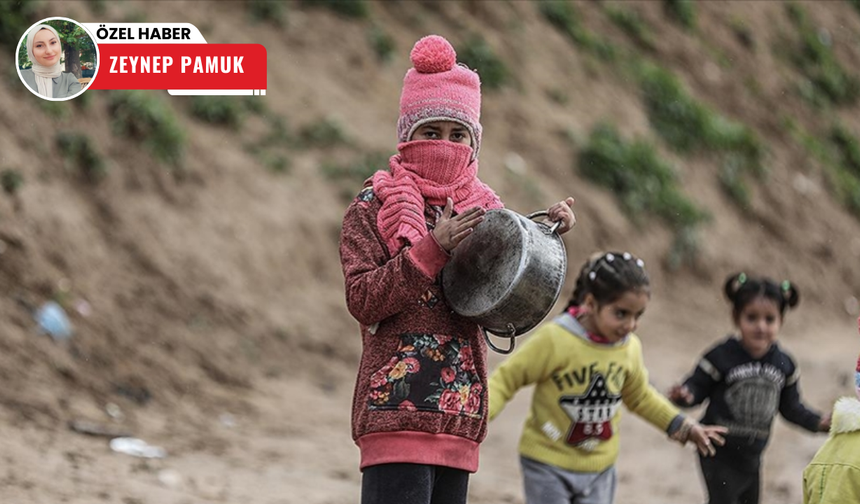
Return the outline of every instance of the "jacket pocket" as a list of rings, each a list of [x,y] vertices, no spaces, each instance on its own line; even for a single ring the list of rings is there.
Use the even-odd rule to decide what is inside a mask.
[[[483,387],[475,366],[471,345],[468,340],[450,336],[418,333],[407,333],[400,336],[401,341],[397,351],[387,364],[374,373],[371,378],[368,406],[370,410],[391,410],[430,411],[479,418],[483,415]]]

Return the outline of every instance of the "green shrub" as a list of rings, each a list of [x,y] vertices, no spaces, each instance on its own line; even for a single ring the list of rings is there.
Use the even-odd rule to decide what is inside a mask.
[[[37,15],[37,7],[35,2],[27,0],[15,1],[4,0],[0,5],[0,44],[12,48],[16,46],[25,30],[29,28],[33,21],[40,19]]]
[[[481,80],[482,88],[490,90],[498,89],[504,86],[509,79],[509,71],[502,60],[493,52],[492,47],[488,45],[484,39],[479,36],[473,36],[464,45],[457,49],[458,60],[471,68],[476,70],[480,76]]]
[[[805,77],[807,81],[800,84],[800,94],[816,105],[828,104],[839,105],[851,105],[856,103],[860,92],[860,81],[844,69],[837,59],[832,49],[832,42],[820,36],[818,31],[808,19],[804,10],[798,4],[790,3],[786,5],[787,14],[799,32],[800,38],[789,58]]]
[[[744,172],[741,158],[736,155],[728,154],[720,171],[719,178],[720,185],[723,191],[734,201],[744,208],[748,207],[750,203],[749,189],[744,179]]]
[[[674,229],[696,226],[707,218],[707,214],[690,201],[680,190],[675,170],[659,158],[653,146],[645,141],[625,142],[612,125],[600,124],[592,130],[587,144],[579,155],[579,169],[585,177],[613,191],[617,196],[626,212],[634,218],[644,213],[651,213],[659,216]]]
[[[349,18],[363,19],[368,17],[369,11],[366,0],[302,0],[302,5],[313,7],[319,7],[326,8],[339,15]]]
[[[24,179],[19,171],[12,169],[4,169],[0,174],[0,185],[4,191],[11,196],[14,196],[23,185]]]
[[[121,22],[126,23],[142,23],[147,22],[147,15],[145,11],[139,10],[133,10],[131,11],[126,11]]]
[[[62,121],[71,117],[73,109],[71,103],[67,101],[55,101],[39,100],[39,108],[50,118]]]
[[[191,99],[191,112],[193,116],[206,122],[213,124],[227,126],[233,128],[238,128],[241,124],[245,114],[245,102],[238,97],[232,96],[193,96]]]
[[[539,5],[539,10],[543,17],[558,30],[576,40],[576,36],[582,29],[575,7],[567,0],[540,0]]]
[[[657,132],[674,150],[684,153],[699,151],[708,151],[722,154],[721,183],[727,195],[742,206],[747,206],[749,202],[747,189],[744,180],[747,173],[761,178],[766,173],[762,164],[765,151],[764,145],[752,129],[742,124],[724,118],[691,97],[673,74],[657,66],[648,64],[640,68],[639,77],[649,121]]]
[[[549,99],[555,103],[561,105],[565,105],[570,101],[570,97],[566,89],[560,88],[553,88],[546,91],[546,94]]]
[[[786,126],[792,137],[813,157],[821,163],[830,189],[838,201],[842,204],[856,217],[860,220],[860,141],[843,126],[838,124],[831,128],[828,135],[822,139],[809,133],[800,125],[789,119]]]
[[[158,160],[176,167],[180,166],[185,144],[185,135],[174,113],[158,99],[147,92],[138,90],[120,90],[111,92],[109,99],[109,112],[113,119],[113,127],[115,134],[131,138],[142,143],[152,154]]]
[[[348,138],[341,125],[336,120],[328,118],[324,118],[303,127],[299,130],[299,139],[303,147],[331,147],[348,143]]]
[[[837,125],[832,127],[827,139],[831,148],[833,162],[829,170],[829,178],[837,197],[855,216],[860,217],[860,141],[842,125]]]
[[[833,169],[837,194],[851,212],[860,218],[860,142],[848,129],[841,125],[836,125],[831,130],[829,138],[837,153],[838,162]]]
[[[285,174],[290,172],[292,168],[292,164],[289,158],[282,154],[272,153],[264,153],[261,160],[262,164],[271,171],[277,173]]]
[[[278,27],[284,26],[286,19],[286,2],[279,0],[250,0],[245,4],[250,18],[254,23],[263,22],[269,22]]]
[[[860,177],[860,143],[856,137],[846,128],[840,124],[838,124],[832,127],[829,138],[836,148],[838,152],[840,160],[840,164],[850,173],[856,177]]]
[[[651,32],[644,20],[639,16],[637,12],[623,8],[615,8],[607,7],[606,12],[612,22],[628,34],[629,37],[639,44],[649,49],[653,49],[654,45],[653,37]]]
[[[579,168],[585,177],[611,190],[620,201],[622,207],[630,218],[639,221],[646,214],[653,214],[662,219],[674,232],[668,259],[669,266],[673,268],[694,263],[699,249],[698,230],[700,224],[710,219],[710,215],[686,197],[680,189],[676,173],[672,167],[660,159],[652,145],[644,141],[625,142],[612,125],[600,124],[592,130],[588,143],[579,155]]]
[[[261,142],[263,146],[278,145],[285,145],[289,144],[293,141],[285,118],[274,114],[267,118],[270,128],[269,133],[263,138]]]
[[[105,14],[107,8],[106,5],[106,0],[87,0],[86,4],[87,3],[92,13],[99,16]]]
[[[701,144],[703,137],[708,129],[709,117],[708,110],[690,97],[676,77],[669,72],[655,65],[644,65],[640,74],[640,85],[649,119],[658,134],[674,149],[681,152],[692,151]]]
[[[396,44],[392,36],[390,35],[378,26],[372,26],[368,32],[368,40],[379,61],[385,63],[391,60],[396,49]]]
[[[736,17],[732,17],[729,22],[730,27],[736,38],[740,41],[742,45],[748,49],[754,50],[756,46],[756,40],[752,30],[746,22],[742,18]]]
[[[590,32],[582,25],[575,7],[569,0],[539,0],[538,7],[541,14],[547,21],[577,45],[582,47],[600,58],[612,60],[618,56],[618,50],[610,43],[600,39]]]
[[[696,12],[694,2],[693,0],[664,0],[664,6],[669,17],[677,22],[686,29],[693,29],[696,25]]]
[[[107,171],[105,163],[102,157],[98,152],[93,141],[86,134],[69,132],[59,132],[56,136],[56,142],[67,168],[76,170],[86,179],[92,182],[96,182],[100,180],[106,175]]]
[[[291,136],[284,118],[276,113],[269,113],[264,116],[269,126],[269,130],[266,135],[251,143],[245,145],[245,150],[254,156],[260,164],[272,172],[286,174],[292,170],[292,163],[285,151],[291,147],[296,145],[297,141]]]
[[[698,228],[694,227],[686,227],[677,231],[673,238],[667,259],[668,267],[674,271],[684,265],[695,265],[695,260],[698,254],[700,247],[700,232]]]

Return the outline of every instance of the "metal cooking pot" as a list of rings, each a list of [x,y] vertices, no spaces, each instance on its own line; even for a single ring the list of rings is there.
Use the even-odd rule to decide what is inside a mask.
[[[489,210],[483,220],[470,235],[455,248],[451,258],[442,271],[442,287],[448,305],[457,313],[477,323],[482,327],[489,346],[499,353],[507,354],[513,350],[516,337],[530,330],[543,320],[557,301],[566,275],[567,259],[564,243],[556,231],[560,223],[550,226],[530,219],[548,214],[545,210],[524,216],[507,209]],[[510,346],[506,350],[495,346],[489,339],[488,332],[510,339]]]

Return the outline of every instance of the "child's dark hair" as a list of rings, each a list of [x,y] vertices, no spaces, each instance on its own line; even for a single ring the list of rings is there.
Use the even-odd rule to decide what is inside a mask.
[[[577,278],[573,294],[565,310],[583,303],[587,294],[591,294],[600,306],[614,302],[629,291],[641,290],[650,293],[650,280],[644,268],[644,262],[640,259],[627,252],[608,252],[603,254],[595,254],[583,265]]]
[[[786,308],[794,308],[799,302],[799,293],[796,287],[790,282],[786,280],[778,284],[769,278],[765,277],[752,277],[742,272],[728,276],[724,288],[725,295],[733,305],[733,317],[736,322],[743,309],[751,302],[760,297],[771,300],[778,306],[780,317],[784,316]]]

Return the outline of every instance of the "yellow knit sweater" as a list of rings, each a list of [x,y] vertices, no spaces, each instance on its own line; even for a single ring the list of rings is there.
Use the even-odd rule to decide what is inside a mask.
[[[679,410],[649,384],[638,337],[633,334],[614,346],[590,341],[582,328],[574,318],[566,314],[552,322],[543,324],[524,344],[492,373],[489,382],[489,419],[493,419],[520,388],[535,383],[531,407],[520,439],[519,452],[525,457],[574,472],[601,472],[613,465],[617,458],[619,446],[620,403],[661,430],[666,431],[674,418],[680,414]]]

